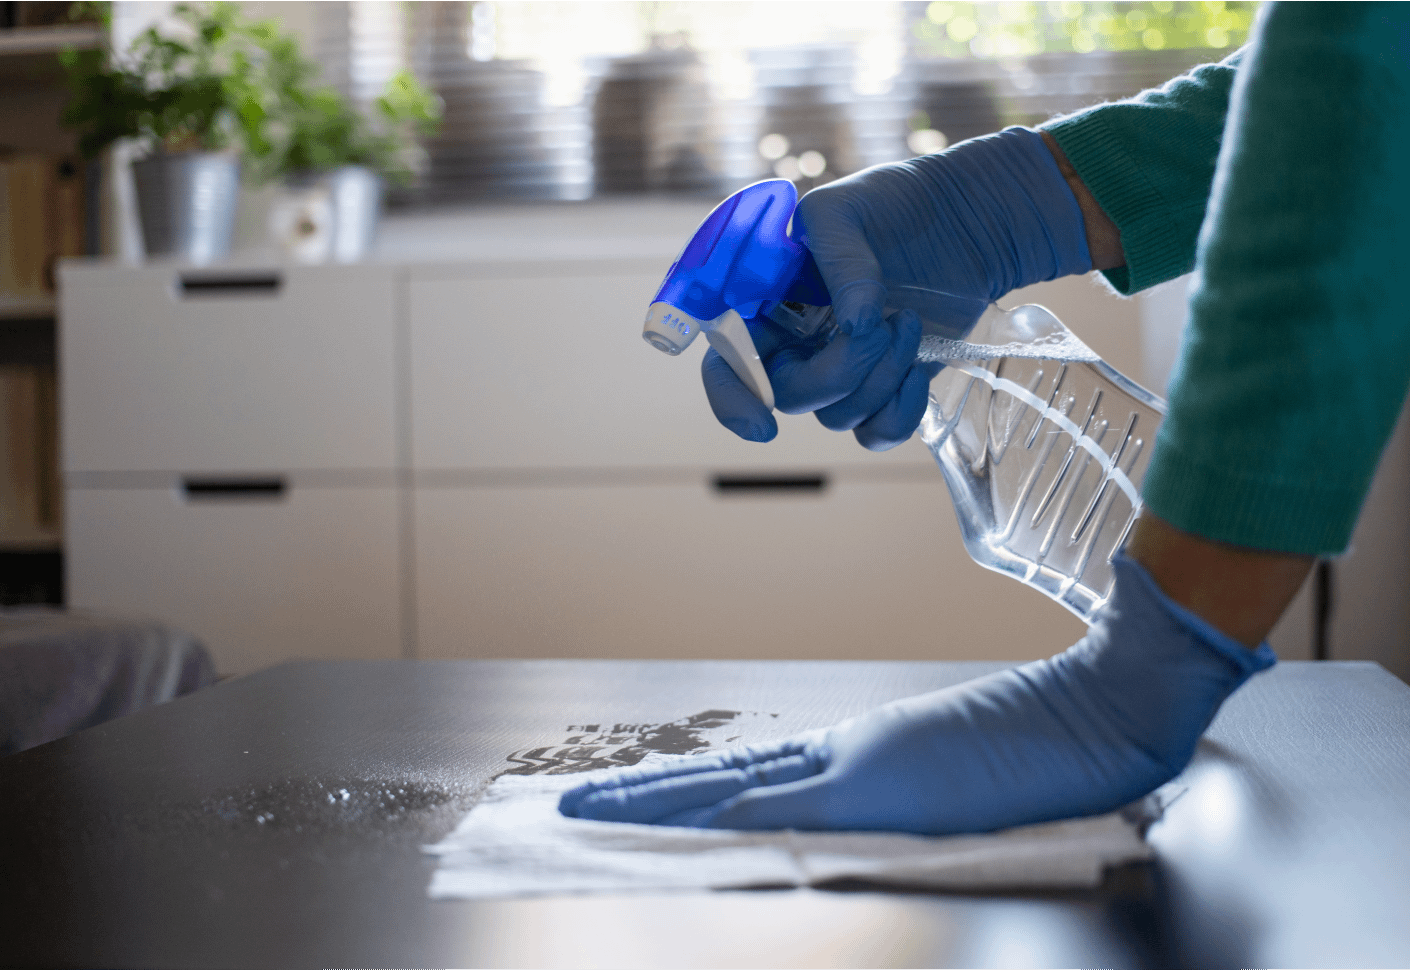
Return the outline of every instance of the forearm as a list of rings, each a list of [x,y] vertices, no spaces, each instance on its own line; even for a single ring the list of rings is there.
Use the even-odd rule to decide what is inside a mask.
[[[1313,557],[1270,552],[1217,543],[1176,529],[1147,510],[1139,521],[1128,546],[1128,553],[1145,567],[1166,595],[1232,638],[1253,648],[1264,640],[1299,589],[1315,561]],[[1041,134],[1082,210],[1088,246],[1094,269],[1103,270],[1125,265],[1119,228],[1099,205],[1050,133]]]

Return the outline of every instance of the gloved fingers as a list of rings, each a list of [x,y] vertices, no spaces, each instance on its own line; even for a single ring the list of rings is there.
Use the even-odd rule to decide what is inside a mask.
[[[840,821],[830,809],[828,790],[833,781],[824,774],[819,773],[787,784],[746,790],[712,811],[699,815],[694,822],[697,827],[742,830],[772,830],[789,829],[814,830],[838,827]]]
[[[777,421],[767,407],[747,388],[717,351],[710,347],[702,359],[701,373],[709,404],[718,421],[738,436],[748,441],[765,442],[772,440],[778,433]]]
[[[777,435],[778,425],[771,412],[755,397],[718,353],[708,347],[702,361],[702,379],[711,408],[720,423],[743,439],[758,442],[769,442]],[[762,316],[755,316],[745,322],[761,360],[767,363],[785,348],[796,350],[801,347],[794,336]]]
[[[710,827],[706,823],[719,809],[719,805],[710,805],[702,808],[691,808],[657,820],[654,824],[663,826],[689,828],[699,828]]]
[[[873,451],[884,451],[903,443],[911,437],[922,420],[929,402],[929,390],[931,381],[943,365],[936,363],[917,363],[912,365],[898,393],[878,411],[854,429],[855,438],[863,447]]]
[[[861,336],[840,333],[817,352],[802,344],[784,347],[772,355],[766,362],[778,410],[789,414],[805,413],[826,407],[856,391],[889,349],[891,333],[887,327],[878,327]]]
[[[817,410],[817,418],[826,427],[834,431],[852,430],[879,411],[896,396],[914,363],[921,336],[921,323],[917,315],[910,311],[903,311],[885,322],[881,330],[890,337],[886,351],[865,376],[854,392],[830,405]]]
[[[761,359],[767,361],[772,354],[784,347],[798,342],[798,338],[791,332],[776,324],[765,315],[760,314],[745,320],[746,327]]]
[[[562,814],[572,816],[581,802],[594,793],[605,790],[641,786],[669,778],[746,768],[757,763],[764,763],[801,754],[812,740],[812,735],[804,734],[771,744],[736,747],[723,751],[670,760],[664,763],[615,769],[566,791],[560,798],[559,807]]]
[[[666,820],[682,814],[718,805],[752,788],[788,783],[815,774],[820,770],[816,758],[805,752],[748,766],[662,778],[640,785],[604,789],[591,793],[576,805],[575,818],[646,824],[669,824]]]
[[[887,292],[886,288],[877,278],[863,277],[830,287],[829,292],[833,299],[833,314],[842,332],[862,336],[881,325]]]
[[[866,233],[853,186],[845,179],[813,190],[803,196],[794,212],[795,236],[807,246],[832,297],[835,317],[842,332],[861,336],[880,323],[884,289],[881,284],[882,271]]]
[[[672,760],[668,763],[639,767],[625,767],[607,772],[592,780],[584,782],[564,792],[560,797],[559,808],[561,813],[568,816],[576,815],[577,807],[584,799],[600,791],[643,785],[665,778],[725,770],[735,765],[724,756],[733,752],[726,752]]]

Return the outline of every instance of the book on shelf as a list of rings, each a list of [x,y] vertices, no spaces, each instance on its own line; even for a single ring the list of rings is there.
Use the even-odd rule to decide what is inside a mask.
[[[84,182],[79,161],[61,155],[26,153],[0,157],[0,296],[11,298],[33,298],[52,294],[56,286],[56,264],[61,258],[84,255],[85,247],[84,219],[85,215]]]
[[[57,260],[84,253],[84,181],[78,163],[62,156],[30,153],[0,156],[0,310],[8,317],[52,316]],[[53,364],[19,363],[0,345],[0,549],[50,548],[59,542],[61,489],[59,476],[56,373]]]
[[[0,366],[0,546],[33,547],[56,543],[60,533],[60,495],[57,444],[57,390],[54,368],[42,366]]]

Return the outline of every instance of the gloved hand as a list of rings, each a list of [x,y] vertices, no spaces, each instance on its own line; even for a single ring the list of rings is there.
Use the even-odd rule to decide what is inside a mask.
[[[883,318],[884,280],[977,299],[981,307],[1015,288],[1091,269],[1081,209],[1038,132],[1014,127],[996,134],[965,141],[942,153],[874,167],[815,189],[802,198],[793,217],[827,284],[842,335],[821,351],[795,340],[763,317],[749,322],[780,408],[785,413],[814,412],[832,430],[853,430],[861,445],[881,451],[910,438],[923,414],[934,365],[913,365],[914,350],[902,361],[913,334],[919,340],[919,321]],[[747,390],[716,352],[708,351],[701,368],[712,410],[724,425],[748,440],[768,441],[778,433],[775,418]],[[955,333],[967,332],[979,315],[977,310],[964,319],[938,321]]]
[[[939,691],[888,704],[835,726],[778,743],[686,759],[668,766],[622,770],[564,793],[559,804],[563,815],[587,819],[733,829],[885,830],[929,834],[977,832],[1110,811],[1152,790],[1182,770],[1222,701],[1250,676],[1276,662],[1267,644],[1251,651],[1168,599],[1140,565],[1123,557],[1115,560],[1115,590],[1086,637],[1060,655]]]

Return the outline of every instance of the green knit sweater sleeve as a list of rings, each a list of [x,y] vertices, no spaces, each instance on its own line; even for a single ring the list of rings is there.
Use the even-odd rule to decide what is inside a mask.
[[[1410,5],[1395,3],[1288,3],[1265,8],[1231,94],[1228,120],[1198,250],[1196,277],[1169,406],[1143,487],[1146,504],[1174,526],[1209,538],[1250,547],[1313,555],[1343,551],[1410,382],[1410,321],[1403,292],[1410,244]]]
[[[1040,126],[1053,135],[1098,203],[1120,230],[1127,265],[1104,273],[1117,290],[1127,295],[1189,272],[1194,266],[1196,242],[1206,209],[1225,122],[1231,87],[1246,50],[1241,49],[1220,63],[1201,66],[1187,74],[1129,100],[1106,104]]]

